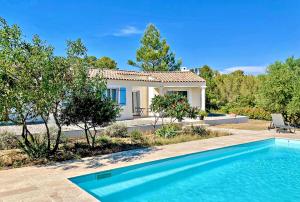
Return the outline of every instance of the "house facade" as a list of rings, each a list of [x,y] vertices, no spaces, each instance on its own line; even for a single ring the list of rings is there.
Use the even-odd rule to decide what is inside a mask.
[[[163,95],[169,93],[178,93],[186,96],[190,105],[194,107],[198,107],[205,111],[205,96],[206,80],[187,70],[183,71],[163,72],[140,72],[134,71],[112,70],[103,69],[105,70],[92,69],[90,72],[90,77],[99,76],[103,77],[107,82],[107,95],[121,106],[122,109],[120,119],[133,119],[135,116],[144,117],[153,115],[150,109],[152,98],[156,95]]]

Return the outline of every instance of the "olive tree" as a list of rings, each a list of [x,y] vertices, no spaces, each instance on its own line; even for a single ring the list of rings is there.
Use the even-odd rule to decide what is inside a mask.
[[[106,126],[112,122],[115,121],[119,114],[120,108],[110,98],[106,96],[106,82],[102,78],[100,74],[92,78],[88,76],[89,67],[88,62],[85,57],[83,58],[79,57],[79,55],[69,55],[69,59],[73,65],[72,66],[79,72],[83,73],[73,79],[74,84],[68,100],[62,110],[61,116],[60,118],[63,123],[67,125],[73,124],[76,125],[84,130],[85,135],[88,145],[93,149],[95,145],[95,140],[97,133],[97,127],[102,127]],[[83,46],[80,41],[73,42],[69,41],[68,43],[69,47],[74,47],[74,43],[77,43],[76,47],[80,50],[85,50]]]

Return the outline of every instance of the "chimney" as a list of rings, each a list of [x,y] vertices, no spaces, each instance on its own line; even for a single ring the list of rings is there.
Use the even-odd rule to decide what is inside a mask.
[[[190,70],[186,67],[180,67],[180,71],[185,72]]]

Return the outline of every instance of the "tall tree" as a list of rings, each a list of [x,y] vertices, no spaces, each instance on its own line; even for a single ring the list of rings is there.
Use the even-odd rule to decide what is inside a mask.
[[[144,71],[172,71],[179,70],[182,63],[181,59],[176,61],[175,57],[175,53],[170,51],[170,47],[167,43],[165,39],[162,39],[159,30],[152,24],[148,25],[140,42],[142,46],[137,50],[136,55],[136,62],[129,60],[127,64],[138,67]]]
[[[199,76],[205,79],[207,88],[206,89],[206,105],[207,109],[217,109],[219,104],[219,99],[217,87],[215,80],[215,78],[218,73],[218,72],[213,70],[212,68],[207,65],[204,65],[204,66],[200,68]]]
[[[108,57],[105,56],[100,58],[95,62],[95,66],[96,68],[105,69],[117,69],[117,63],[112,59]]]
[[[117,69],[117,62],[109,57],[107,57],[105,56],[98,59],[94,56],[87,56],[86,59],[91,68],[108,69]]]
[[[0,114],[3,118],[23,127],[21,133],[22,141],[20,142],[24,149],[30,157],[37,158],[47,155],[54,154],[58,148],[60,142],[61,130],[61,125],[57,120],[59,113],[59,107],[63,100],[66,94],[66,82],[69,74],[68,67],[63,59],[54,56],[52,47],[45,44],[38,36],[34,36],[32,41],[28,42],[23,39],[20,28],[15,25],[9,26],[4,19],[0,19],[0,58],[1,63],[0,67],[1,87],[0,101],[1,105],[0,110]],[[46,142],[40,142],[38,138],[30,132],[27,126],[27,120],[42,118],[44,124],[46,129]],[[48,120],[52,113],[58,130],[53,135],[55,138],[51,145],[50,132],[48,125]]]
[[[298,107],[300,98],[299,94],[300,84],[300,59],[289,58],[284,62],[276,62],[268,67],[267,72],[263,81],[260,89],[259,104],[260,105],[267,110],[273,112],[279,112],[283,114],[286,118],[291,120],[291,121],[300,123],[300,110]]]

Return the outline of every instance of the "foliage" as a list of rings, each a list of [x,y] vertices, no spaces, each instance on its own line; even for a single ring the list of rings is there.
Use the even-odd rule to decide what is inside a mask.
[[[139,144],[144,144],[145,142],[145,138],[143,137],[143,133],[141,131],[137,130],[133,130],[130,134],[130,138],[132,142],[132,143]]]
[[[1,104],[0,111],[1,117],[23,127],[21,136],[23,140],[23,144],[28,148],[32,147],[34,149],[36,140],[27,127],[27,120],[35,119],[41,116],[47,130],[47,151],[48,155],[55,153],[58,148],[61,134],[61,125],[57,120],[62,100],[65,98],[69,75],[68,66],[64,59],[54,56],[52,47],[45,44],[38,36],[34,36],[31,42],[27,42],[22,38],[21,31],[16,25],[10,27],[3,18],[1,19],[0,62],[0,68],[1,89],[0,100]],[[52,113],[58,128],[56,141],[53,146],[50,143],[50,135],[47,122],[49,117]]]
[[[21,150],[25,152],[31,159],[36,159],[47,158],[48,156],[47,144],[47,140],[45,136],[44,135],[36,134],[34,135],[34,139],[31,139],[31,135],[29,138],[30,143],[31,141],[31,145],[29,147],[25,142],[25,140],[21,140],[19,143]]]
[[[168,138],[170,138],[176,136],[181,129],[181,127],[176,124],[168,124],[164,125],[160,128],[155,131],[155,134],[161,137]]]
[[[155,118],[153,126],[156,128],[156,125],[160,117],[162,120],[162,124],[165,116],[165,112],[168,106],[166,100],[164,96],[158,96],[158,95],[153,98],[152,99],[150,107],[151,110],[154,114],[154,118]]]
[[[188,117],[192,119],[196,119],[200,111],[201,110],[197,107],[190,107],[188,114]]]
[[[300,76],[300,59],[288,58],[284,63],[280,62],[276,62],[268,67],[267,72],[261,86],[259,100],[259,105],[265,109],[271,112],[282,113],[287,120],[291,121],[295,124],[300,124],[299,119],[300,115],[299,102]]]
[[[96,62],[96,67],[98,68],[100,68],[105,69],[103,68],[110,69],[117,69],[117,63],[112,59],[108,57],[103,57],[99,58]]]
[[[202,110],[201,109],[198,113],[198,115],[204,117],[208,116],[208,113],[206,111]]]
[[[115,61],[109,57],[107,57],[105,56],[98,59],[94,56],[88,56],[87,55],[86,60],[90,67],[94,68],[105,69],[117,69],[117,65],[116,61]]]
[[[93,149],[95,145],[95,140],[97,133],[97,127],[102,127],[106,126],[115,120],[119,114],[119,107],[115,105],[113,101],[108,98],[104,97],[96,97],[94,92],[88,91],[84,91],[87,92],[80,95],[74,95],[63,111],[61,116],[64,121],[66,125],[74,124],[83,129],[84,130],[87,142]]]
[[[211,109],[218,109],[218,108],[220,104],[220,99],[216,82],[215,77],[220,74],[218,72],[213,70],[212,68],[207,65],[204,65],[204,66],[200,68],[200,71],[199,76],[205,79],[207,88],[206,89],[206,108]]]
[[[209,133],[204,127],[200,126],[193,126],[192,124],[191,130],[193,134],[201,136],[208,136],[209,134]]]
[[[238,70],[229,74],[220,74],[215,77],[215,81],[217,86],[218,92],[219,102],[221,105],[230,104],[242,107],[245,106],[255,106],[256,102],[256,95],[258,91],[259,86],[258,85],[258,77],[253,76],[249,75],[245,75],[243,71]]]
[[[58,57],[54,56],[52,47],[46,44],[38,36],[34,36],[31,42],[28,42],[23,39],[20,28],[15,25],[9,26],[4,19],[0,19],[0,104],[0,120],[7,120],[23,127],[21,135],[22,148],[32,157],[42,156],[42,154],[35,154],[37,149],[41,149],[41,153],[45,153],[44,148],[44,139],[46,142],[46,150],[47,158],[54,155],[57,151],[61,142],[62,131],[62,127],[65,122],[59,117],[63,115],[62,111],[67,103],[70,103],[71,99],[75,95],[83,95],[86,89],[92,89],[96,91],[102,86],[102,82],[95,82],[88,78],[88,71],[89,66],[85,59],[87,50],[80,39],[67,42],[67,57]],[[32,134],[27,126],[29,120],[41,118],[46,129],[46,133],[43,141],[37,136]],[[57,129],[52,135],[49,128],[49,120],[52,116]],[[50,139],[54,134],[55,138]]]
[[[234,113],[235,114],[247,116],[251,119],[267,120],[271,120],[271,116],[270,112],[267,111],[262,108],[254,107],[240,107],[238,108],[233,108],[229,110],[230,113]]]
[[[159,118],[162,118],[162,121],[164,117],[170,117],[172,122],[176,120],[181,121],[182,121],[184,117],[190,117],[194,116],[195,109],[191,109],[191,107],[188,102],[186,97],[178,94],[168,94],[164,95],[156,95],[152,100],[150,107],[152,112],[156,114],[155,126]]]
[[[15,135],[8,132],[3,132],[5,133],[0,133],[0,150],[17,149],[19,145],[19,141],[18,140],[15,136]]]
[[[178,94],[166,94],[165,97],[167,107],[165,111],[166,115],[166,116],[171,117],[171,119],[175,118],[176,119],[180,122],[184,119],[183,118],[188,116],[190,111],[190,106],[186,97]]]
[[[112,141],[111,137],[110,137],[106,135],[100,135],[96,137],[96,139],[95,143],[100,146],[104,146],[110,144]]]
[[[109,136],[112,137],[119,137],[121,138],[128,137],[128,130],[126,125],[122,124],[114,124],[108,127],[107,128],[104,133]]]
[[[143,36],[141,40],[141,47],[137,50],[136,55],[136,62],[129,60],[127,64],[141,68],[144,71],[170,71],[179,70],[181,64],[181,60],[176,61],[174,53],[170,51],[170,47],[167,43],[165,39],[161,39],[160,31],[152,24],[147,26],[147,27]]]
[[[99,77],[91,78],[83,77],[77,80],[76,87],[70,97],[68,101],[63,108],[62,113],[60,118],[64,124],[69,125],[74,124],[83,129],[85,134],[88,145],[93,149],[95,145],[95,140],[97,133],[97,127],[104,127],[115,121],[119,114],[120,108],[109,98],[105,96],[106,88],[106,83]]]

